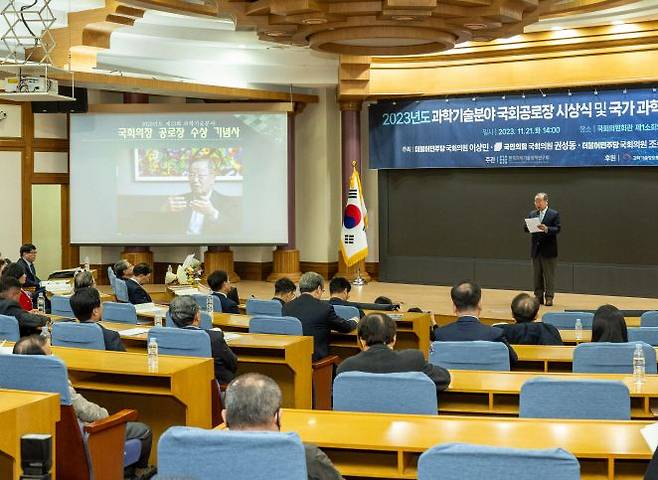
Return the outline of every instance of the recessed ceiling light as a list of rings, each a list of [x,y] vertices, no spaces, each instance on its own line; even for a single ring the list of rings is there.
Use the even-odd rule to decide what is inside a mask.
[[[315,17],[313,18],[309,18],[302,20],[302,23],[308,25],[318,25],[327,23],[327,19],[320,17]]]
[[[289,36],[291,35],[287,33],[282,31],[268,31],[270,32],[265,32],[266,35],[272,37],[284,37]]]
[[[617,20],[612,22],[612,25],[625,25],[625,22],[620,20]]]
[[[469,23],[464,25],[467,28],[471,30],[482,30],[487,28],[487,25],[482,23]]]
[[[555,26],[550,29],[553,31],[560,31],[564,30],[564,28],[560,26]]]
[[[416,17],[410,16],[399,15],[397,16],[393,16],[392,18],[397,21],[410,21],[415,20]]]

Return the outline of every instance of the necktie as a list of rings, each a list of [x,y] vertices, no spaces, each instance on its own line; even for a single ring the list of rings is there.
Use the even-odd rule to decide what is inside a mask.
[[[544,211],[541,211],[539,215],[540,223],[543,222],[544,217],[545,213]]]

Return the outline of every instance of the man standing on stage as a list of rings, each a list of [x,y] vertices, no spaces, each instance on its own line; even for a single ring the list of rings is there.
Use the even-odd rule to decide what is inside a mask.
[[[538,228],[542,231],[531,234],[531,256],[533,265],[534,293],[540,303],[549,306],[553,306],[555,273],[557,262],[557,235],[561,229],[559,212],[553,209],[548,208],[548,196],[545,192],[536,193],[534,200],[536,210],[530,211],[529,218],[539,218],[540,224]],[[529,229],[524,224],[524,228],[527,233]]]

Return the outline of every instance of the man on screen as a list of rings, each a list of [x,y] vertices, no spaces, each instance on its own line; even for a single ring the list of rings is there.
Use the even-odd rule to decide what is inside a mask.
[[[168,212],[179,215],[188,235],[200,235],[214,230],[222,223],[227,224],[227,209],[223,202],[224,197],[214,190],[214,186],[216,173],[212,159],[205,157],[197,157],[190,161],[188,178],[191,192],[185,195],[168,197],[168,202],[165,208]]]
[[[536,210],[530,211],[528,218],[539,218],[540,224],[538,228],[542,231],[531,234],[531,255],[533,267],[534,293],[540,304],[553,305],[554,293],[554,282],[558,251],[557,246],[557,235],[561,229],[559,212],[553,209],[548,208],[548,194],[541,192],[536,194],[534,201]],[[524,231],[529,231],[524,223]]]

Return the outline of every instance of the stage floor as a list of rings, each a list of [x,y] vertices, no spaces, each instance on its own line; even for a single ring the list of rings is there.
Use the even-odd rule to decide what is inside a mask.
[[[452,315],[452,306],[450,295],[450,287],[446,286],[387,283],[373,281],[362,287],[353,287],[350,297],[352,301],[373,302],[377,296],[386,296],[401,304],[401,310],[405,311],[412,307],[418,307],[426,311],[428,310],[438,315]],[[658,309],[658,299],[652,298],[624,297],[616,296],[556,293],[553,307],[541,306],[540,315],[547,311],[562,311],[566,309],[595,309],[604,304],[610,303],[624,310],[649,310]],[[510,290],[484,289],[482,295],[482,318],[490,318],[511,319],[510,305],[512,300],[520,291]],[[274,290],[273,283],[243,280],[235,284],[242,299],[247,299],[252,296],[259,298],[271,298]],[[164,292],[164,285],[148,285],[147,290],[154,292]],[[325,285],[327,291],[324,298],[329,298],[328,285]]]

